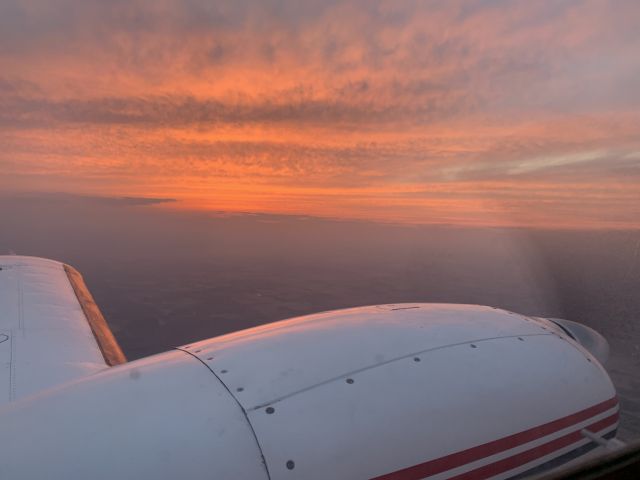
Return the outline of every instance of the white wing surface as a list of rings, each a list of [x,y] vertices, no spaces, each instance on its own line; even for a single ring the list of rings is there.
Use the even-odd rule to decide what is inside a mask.
[[[89,293],[79,273],[74,269],[62,263],[39,258],[18,256],[0,256],[0,405],[38,392],[47,388],[77,379],[126,361],[112,334]]]

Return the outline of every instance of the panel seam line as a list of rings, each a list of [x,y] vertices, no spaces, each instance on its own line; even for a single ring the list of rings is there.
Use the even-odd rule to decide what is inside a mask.
[[[247,409],[249,412],[261,409],[267,406],[272,405],[281,401],[316,388],[323,386],[335,381],[340,380],[346,377],[396,362],[435,351],[453,347],[483,342],[486,341],[524,337],[543,336],[550,336],[555,334],[548,332],[543,333],[534,333],[494,337],[471,340],[452,344],[444,345],[414,352],[387,360],[373,365],[369,365],[361,368],[346,372],[331,378],[273,399],[267,402],[259,404]]]
[[[179,351],[187,354],[194,358],[204,365],[224,387],[237,404],[242,412],[249,427],[252,433],[257,446],[267,475],[267,479],[271,480],[270,474],[264,453],[261,446],[256,432],[252,424],[248,415],[248,411],[243,406],[235,395],[231,391],[227,385],[222,380],[209,365],[196,355],[189,351],[181,348],[174,348]]]

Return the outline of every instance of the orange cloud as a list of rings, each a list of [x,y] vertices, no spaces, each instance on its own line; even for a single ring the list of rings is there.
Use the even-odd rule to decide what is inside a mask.
[[[211,2],[63,1],[55,7],[44,1],[9,0],[0,5],[0,185],[3,189],[178,198],[169,208],[180,208],[320,215],[404,222],[634,228],[640,226],[640,94],[636,84],[640,68],[640,35],[636,34],[640,5],[633,1],[561,2],[412,1]]]

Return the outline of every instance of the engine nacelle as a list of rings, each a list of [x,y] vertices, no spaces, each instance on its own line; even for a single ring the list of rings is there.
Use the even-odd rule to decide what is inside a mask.
[[[618,420],[618,406],[613,385],[597,358],[550,322],[488,307],[458,305],[406,304],[356,308],[300,317],[215,338],[119,366],[4,407],[0,413],[0,477],[15,479],[130,479],[212,478],[217,479],[338,479],[505,478],[559,464],[596,446],[594,437],[614,437]]]

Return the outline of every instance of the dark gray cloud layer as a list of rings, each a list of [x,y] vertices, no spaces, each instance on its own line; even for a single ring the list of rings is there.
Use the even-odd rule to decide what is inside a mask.
[[[108,206],[119,207],[146,206],[174,202],[177,200],[170,198],[130,197],[115,197],[84,195],[56,192],[24,192],[20,194],[0,194],[0,202],[5,204],[18,203],[22,205],[37,204],[50,204],[53,202],[59,208],[64,208],[65,203],[73,206],[82,205]]]
[[[234,104],[212,99],[198,99],[194,97],[164,96],[136,98],[128,97],[54,101],[43,98],[31,98],[17,97],[1,100],[0,125],[17,128],[37,128],[68,123],[93,124],[116,124],[154,127],[213,126],[220,124],[269,123],[312,124],[329,125],[342,124],[360,126],[410,120],[414,123],[420,124],[444,118],[462,110],[463,100],[444,98],[432,99],[411,105],[393,104],[381,105],[374,102],[352,103],[339,99],[333,100],[303,99],[280,103],[269,101],[244,102]]]

